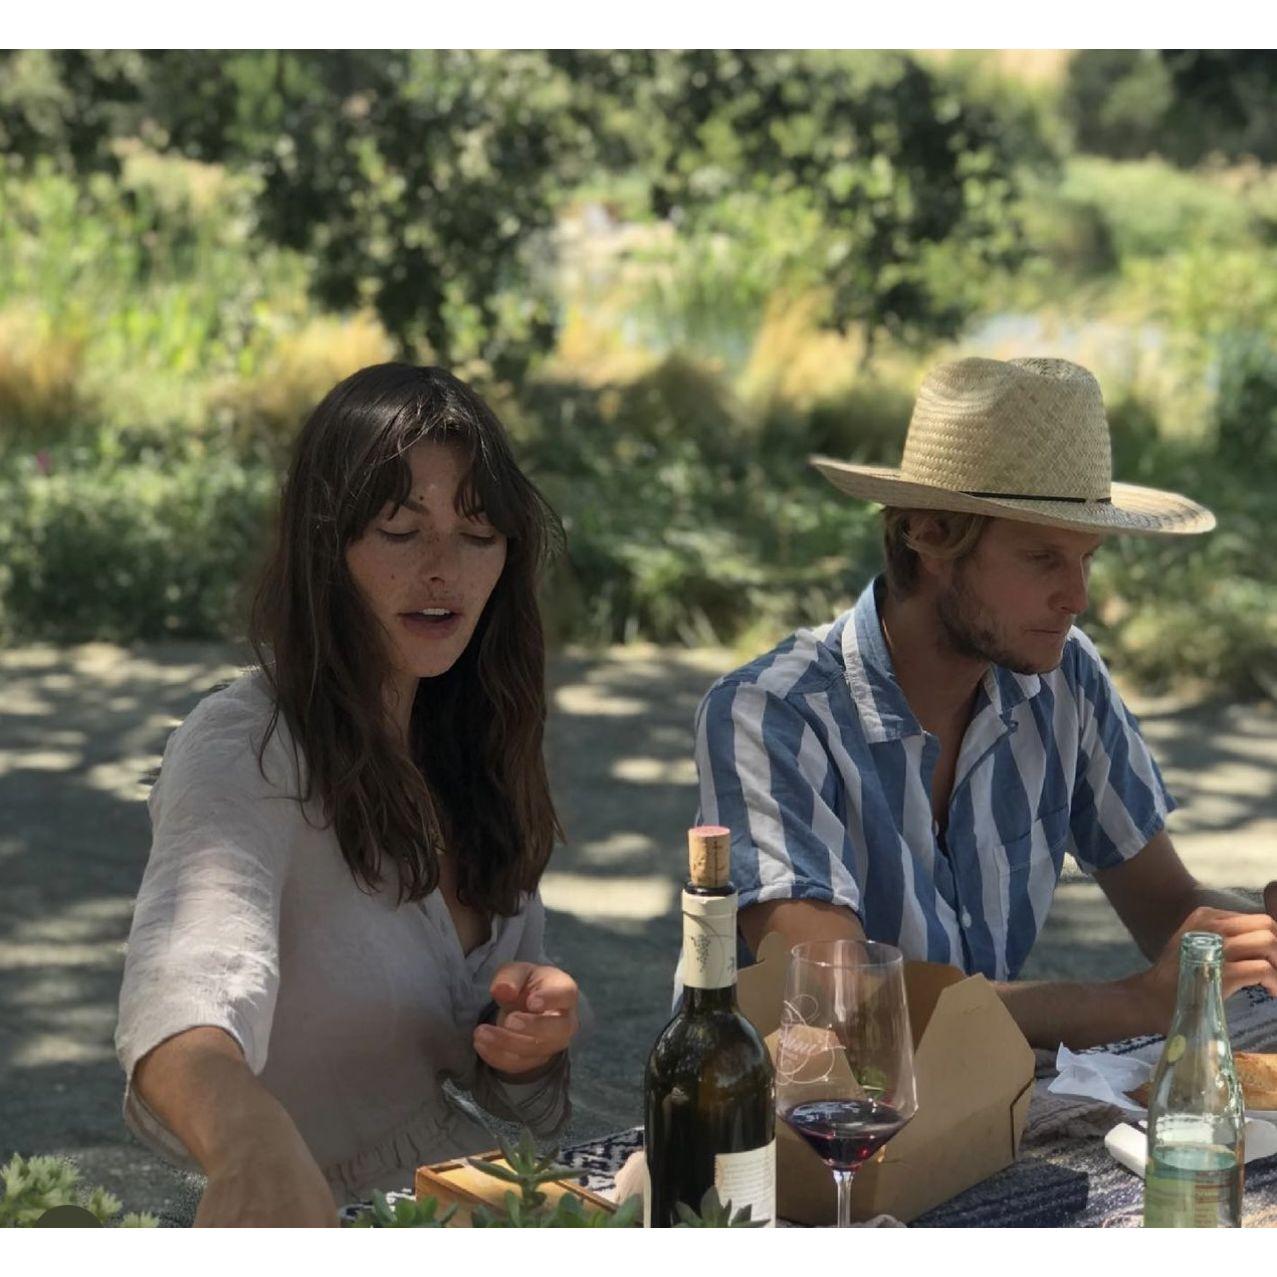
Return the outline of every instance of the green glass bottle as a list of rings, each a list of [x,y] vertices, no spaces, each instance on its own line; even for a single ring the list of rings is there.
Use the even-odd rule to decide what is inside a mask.
[[[733,1215],[748,1205],[752,1221],[775,1226],[776,1159],[774,1070],[766,1044],[736,1004],[736,891],[729,880],[730,834],[724,827],[702,826],[689,831],[690,875],[682,900],[684,926],[683,997],[678,1010],[652,1048],[645,1075],[645,1143],[649,1180],[645,1200],[646,1223],[653,1228],[679,1225],[679,1202],[698,1212],[707,1189],[716,1188],[721,1203],[731,1202]]]
[[[1244,1115],[1241,1091],[1236,1075],[1220,987],[1224,942],[1213,933],[1191,932],[1182,936],[1177,1004],[1164,1049],[1150,1088],[1144,1212],[1145,1227],[1240,1227],[1244,1173]]]

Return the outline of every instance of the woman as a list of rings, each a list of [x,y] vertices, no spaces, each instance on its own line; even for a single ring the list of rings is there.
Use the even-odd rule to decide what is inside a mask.
[[[208,1179],[195,1224],[335,1225],[337,1205],[411,1181],[415,1166],[492,1146],[492,1136],[445,1104],[440,1083],[451,1076],[489,1108],[550,1134],[567,1118],[568,1043],[577,1029],[577,985],[543,955],[544,914],[536,888],[559,830],[542,759],[545,648],[535,594],[537,571],[562,528],[515,463],[502,425],[479,396],[443,370],[389,364],[364,369],[333,388],[303,426],[284,489],[277,541],[254,601],[251,636],[260,667],[200,703],[170,739],[150,802],[154,839],[130,934],[115,1045],[126,1074],[125,1121],[143,1140]]]

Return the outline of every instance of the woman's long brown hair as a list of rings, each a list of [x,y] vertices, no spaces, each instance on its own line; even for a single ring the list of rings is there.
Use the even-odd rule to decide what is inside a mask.
[[[356,882],[371,893],[393,870],[399,903],[427,896],[439,883],[439,850],[446,849],[456,866],[460,900],[487,913],[509,916],[519,911],[520,893],[534,890],[561,829],[551,798],[542,749],[546,711],[544,637],[536,593],[540,568],[562,541],[562,525],[536,488],[519,470],[500,420],[478,394],[443,369],[391,363],[365,368],[335,386],[309,416],[297,440],[283,489],[275,543],[252,600],[249,639],[273,692],[275,707],[259,751],[259,763],[282,714],[299,748],[305,771],[297,796],[307,805],[317,796]],[[467,465],[458,500],[465,514],[481,510],[508,540],[505,566],[465,651],[447,672],[418,682],[407,748],[394,739],[383,709],[388,646],[380,624],[361,599],[346,566],[346,551],[387,504],[403,503],[412,485],[406,451],[425,439],[457,446]]]

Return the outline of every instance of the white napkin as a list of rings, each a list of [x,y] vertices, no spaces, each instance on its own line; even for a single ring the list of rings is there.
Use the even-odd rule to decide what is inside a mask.
[[[1151,1079],[1153,1065],[1135,1058],[1104,1053],[1076,1054],[1061,1044],[1055,1064],[1059,1074],[1046,1088],[1051,1093],[1092,1098],[1132,1112],[1144,1112],[1144,1108],[1125,1094]]]

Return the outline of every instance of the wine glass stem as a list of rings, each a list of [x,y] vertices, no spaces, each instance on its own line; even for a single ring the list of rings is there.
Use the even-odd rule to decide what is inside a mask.
[[[842,1228],[850,1227],[852,1223],[851,1212],[851,1192],[854,1172],[850,1170],[835,1169],[834,1174],[837,1187],[837,1227]]]

